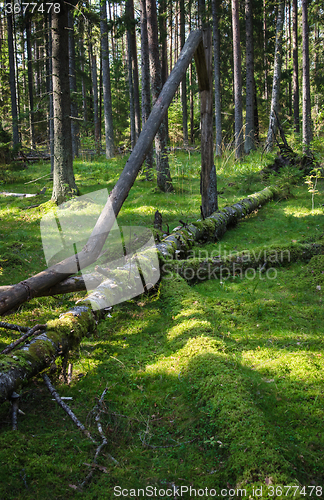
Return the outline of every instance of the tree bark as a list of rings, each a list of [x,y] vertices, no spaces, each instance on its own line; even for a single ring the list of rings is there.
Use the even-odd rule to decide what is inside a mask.
[[[215,99],[215,115],[216,137],[216,156],[221,156],[222,152],[222,128],[221,105],[221,85],[220,62],[220,43],[219,20],[219,5],[218,0],[212,0],[213,35],[214,61]]]
[[[150,61],[151,84],[151,88],[153,103],[157,102],[162,88],[160,59],[159,54],[157,17],[156,4],[154,0],[146,0],[147,24]],[[170,172],[166,147],[167,147],[167,131],[165,119],[164,119],[161,124],[155,138],[156,162],[157,176],[157,186],[164,192],[169,192],[173,190],[172,182]]]
[[[133,0],[127,0],[125,8],[125,11],[127,15],[129,26],[128,31],[129,35],[129,39],[130,63],[130,70],[132,73],[133,96],[134,110],[134,145],[137,141],[140,133],[141,127],[140,111],[139,90],[138,64],[137,57],[136,36],[134,14],[134,7]]]
[[[269,130],[268,128],[266,147],[267,151],[271,151],[274,143],[274,135],[277,129],[277,123],[275,114],[279,115],[280,79],[281,81],[282,53],[283,27],[285,13],[284,4],[284,0],[279,0],[277,19],[276,30],[275,53],[274,64],[273,81],[272,90],[271,107],[269,123]]]
[[[65,201],[68,196],[78,192],[74,177],[73,168],[71,125],[70,113],[71,107],[69,77],[68,34],[68,9],[66,4],[62,3],[59,13],[52,12],[52,56],[53,78],[53,98],[54,120],[54,174],[52,200],[59,204]]]
[[[254,140],[255,133],[254,128],[254,58],[253,35],[253,25],[252,2],[251,0],[245,0],[245,10],[246,32],[246,114],[245,137],[245,153],[248,154],[251,149],[255,149]]]
[[[52,20],[51,13],[50,11],[47,17],[48,23],[48,33],[46,42],[47,62],[47,91],[49,95],[48,108],[48,120],[49,142],[51,169],[51,173],[53,176],[54,168],[54,120],[53,97],[53,81],[52,72],[53,74],[52,66]]]
[[[293,100],[294,124],[295,132],[299,134],[300,129],[299,114],[299,87],[298,64],[298,7],[297,0],[292,0],[293,14]]]
[[[308,13],[307,11],[308,7],[307,0],[302,0],[302,28],[303,50],[303,105],[302,112],[303,116],[302,125],[303,142],[305,146],[305,151],[309,151],[309,146],[312,139],[312,130],[311,109],[310,86],[309,54]]]
[[[141,47],[142,81],[142,125],[144,126],[150,114],[151,110],[150,81],[149,54],[148,42],[147,25],[146,3],[145,0],[141,0],[140,7],[141,5]],[[147,180],[153,180],[153,146],[152,144],[148,151],[145,162],[145,172]]]
[[[13,146],[18,147],[19,143],[18,118],[17,97],[16,88],[15,65],[14,55],[13,32],[13,15],[9,13],[10,5],[12,8],[12,4],[10,0],[6,0],[6,5],[8,6],[7,21],[8,52],[9,56],[9,77],[11,100],[12,126],[13,138]]]
[[[240,29],[239,26],[239,4],[238,0],[232,0],[232,18],[233,40],[234,77],[234,94],[235,116],[235,155],[236,159],[242,158],[244,142],[243,137],[243,128],[242,105],[242,88],[241,65]]]
[[[143,128],[138,141],[109,197],[105,206],[86,245],[77,256],[80,269],[84,268],[96,261],[114,222],[135,180],[154,137],[189,64],[202,38],[200,30],[191,32],[176,64],[172,71]],[[0,315],[10,310],[41,292],[53,286],[75,273],[76,257],[73,256],[14,286],[9,293],[0,293]]]
[[[78,118],[77,95],[76,71],[75,66],[75,51],[74,28],[73,15],[70,10],[68,13],[69,41],[68,39],[69,45],[68,44],[69,54],[69,81],[70,85],[71,107],[71,117],[74,118]],[[72,118],[71,122],[72,148],[72,152],[73,158],[79,157],[79,125],[78,120],[74,120]]]
[[[217,195],[217,186],[216,171],[214,163],[213,150],[213,103],[212,70],[212,55],[211,32],[209,27],[203,30],[203,46],[201,47],[202,53],[197,57],[197,52],[195,57],[201,94],[201,167],[200,190],[202,200],[201,203],[201,213],[203,218],[207,217],[217,210],[218,206]],[[205,58],[205,68],[201,68],[201,63]],[[198,57],[201,59],[198,64]]]
[[[110,76],[109,53],[107,18],[107,13],[106,0],[101,3],[101,19],[100,23],[101,37],[101,51],[102,63],[103,85],[104,115],[106,149],[106,158],[108,159],[113,157],[115,153],[113,124],[112,111],[111,84]]]

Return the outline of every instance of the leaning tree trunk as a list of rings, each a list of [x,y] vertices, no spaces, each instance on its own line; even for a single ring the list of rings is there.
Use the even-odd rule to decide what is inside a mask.
[[[101,39],[102,74],[103,80],[103,89],[104,111],[105,134],[106,146],[106,158],[108,159],[113,157],[115,153],[113,127],[112,109],[111,86],[110,76],[109,55],[108,30],[107,23],[107,12],[106,1],[101,2],[101,19],[100,23]]]
[[[77,255],[80,270],[95,262],[99,255],[106,239],[118,214],[134,183],[148,151],[186,70],[201,40],[202,36],[200,31],[194,31],[190,34],[178,60],[153,108],[151,113],[141,133],[138,141],[109,197],[103,210],[87,243]],[[14,308],[38,294],[62,281],[74,273],[77,258],[73,256],[24,281],[12,287],[9,292],[0,293],[0,315]]]
[[[309,48],[308,21],[307,0],[302,0],[302,28],[303,50],[303,106],[302,110],[303,118],[302,122],[303,142],[305,146],[305,150],[308,151],[310,143],[312,139],[311,107],[310,85]]]
[[[161,68],[159,55],[158,32],[157,17],[156,4],[154,0],[146,0],[147,23],[150,60],[151,86],[153,104],[157,101],[162,88],[161,75]],[[161,191],[168,192],[172,191],[173,189],[166,147],[167,147],[167,132],[165,119],[163,120],[155,137],[156,161],[157,177],[157,184]]]
[[[59,204],[65,201],[67,197],[78,192],[74,177],[73,168],[71,126],[70,111],[71,107],[69,77],[68,36],[68,9],[66,4],[62,3],[58,14],[54,10],[52,16],[52,58],[53,80],[53,99],[54,121],[54,171],[52,200]]]
[[[245,137],[245,153],[248,154],[250,150],[255,148],[254,141],[255,132],[254,129],[254,58],[253,35],[253,25],[252,2],[251,0],[245,0],[245,9],[246,31],[246,114]]]
[[[234,71],[234,93],[235,115],[235,156],[238,160],[242,156],[244,143],[243,138],[243,128],[242,105],[242,88],[241,65],[240,29],[239,24],[239,4],[238,0],[232,0],[232,17],[233,39],[233,49]]]
[[[272,149],[274,141],[274,136],[277,129],[277,125],[276,114],[279,115],[279,107],[280,85],[281,76],[282,56],[283,28],[285,11],[284,7],[285,5],[284,0],[279,0],[276,30],[275,55],[273,78],[272,94],[271,103],[271,107],[269,125],[267,136],[267,151],[270,151]]]
[[[7,14],[7,28],[8,42],[9,64],[9,78],[11,98],[12,125],[13,137],[13,145],[14,147],[19,145],[18,117],[17,98],[16,88],[15,69],[14,53],[13,34],[13,15],[9,11],[8,7]],[[11,1],[6,0],[6,5],[12,7]]]

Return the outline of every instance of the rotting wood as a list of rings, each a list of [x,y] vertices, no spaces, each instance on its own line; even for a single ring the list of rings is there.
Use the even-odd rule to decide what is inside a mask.
[[[39,324],[37,325],[36,325],[32,328],[28,329],[28,331],[18,339],[5,348],[0,354],[8,354],[14,349],[21,343],[25,341],[26,339],[39,332],[45,329],[47,325],[43,324]]]
[[[78,262],[81,269],[86,267],[95,262],[100,253],[106,239],[120,210],[132,187],[156,133],[166,113],[174,95],[187,69],[202,38],[201,30],[197,30],[190,33],[177,61],[154,106],[148,119],[145,124],[137,142],[119,178],[111,193],[87,243],[77,255]],[[0,315],[1,315],[67,278],[74,273],[76,256],[72,256],[26,280],[14,285],[11,289],[0,294]]]

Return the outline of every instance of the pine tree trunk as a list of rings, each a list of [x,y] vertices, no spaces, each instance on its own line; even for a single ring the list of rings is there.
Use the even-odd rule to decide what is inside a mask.
[[[303,50],[303,102],[302,115],[303,113],[302,126],[303,142],[305,145],[306,152],[309,148],[308,147],[312,139],[312,132],[311,109],[310,86],[309,53],[308,15],[307,8],[307,0],[302,0],[302,28]]]
[[[75,51],[74,28],[73,15],[70,10],[68,14],[69,32],[69,77],[70,85],[71,107],[71,117],[78,118],[77,95],[76,73],[75,66]],[[72,145],[72,153],[74,158],[79,156],[79,125],[78,120],[73,120],[72,118],[71,123]]]
[[[134,149],[136,142],[136,137],[135,116],[134,93],[132,62],[131,37],[129,29],[127,31],[127,51],[128,73],[129,99],[130,103],[130,124],[131,146],[132,150]]]
[[[99,122],[99,113],[98,90],[97,66],[97,60],[96,56],[93,52],[93,46],[91,41],[89,45],[89,50],[91,65],[92,88],[93,98],[93,105],[94,127],[94,132],[96,148],[97,153],[99,153],[100,149],[99,137],[100,133],[99,128],[100,127]]]
[[[239,26],[239,4],[238,0],[232,0],[232,17],[233,39],[233,48],[234,70],[234,92],[235,114],[235,156],[238,160],[242,156],[244,143],[243,136],[243,128],[242,105],[242,88],[241,65],[240,29]]]
[[[113,126],[112,109],[111,86],[110,74],[109,57],[108,26],[107,28],[107,14],[106,1],[101,2],[101,20],[100,24],[101,36],[101,48],[102,66],[104,113],[106,152],[106,158],[108,159],[113,157],[115,153],[114,140]]]
[[[49,96],[48,109],[48,126],[50,154],[51,168],[51,173],[53,176],[54,168],[54,118],[53,101],[53,97],[52,58],[52,34],[51,30],[52,26],[52,21],[51,12],[49,12],[47,18],[48,33],[47,38],[46,46],[47,62],[47,91]]]
[[[150,61],[151,87],[153,101],[153,105],[157,100],[162,89],[161,74],[161,68],[159,55],[158,30],[156,4],[154,0],[146,0],[147,24]],[[165,120],[164,118],[155,137],[156,160],[157,178],[157,184],[161,191],[166,192],[172,191],[173,189],[169,166],[167,153],[166,149],[167,145],[167,133]]]
[[[215,114],[216,136],[216,156],[221,156],[222,152],[221,150],[222,146],[222,129],[221,106],[221,91],[220,68],[220,41],[219,22],[219,18],[218,11],[219,7],[218,0],[212,0],[213,35],[214,59],[214,69],[215,91]]]
[[[13,135],[13,146],[16,147],[19,145],[18,116],[17,99],[16,87],[15,66],[14,54],[13,31],[13,14],[7,13],[7,30],[8,42],[9,64],[9,78],[11,98],[12,127]],[[11,2],[8,0],[6,0],[6,5],[12,6]],[[7,11],[9,12],[9,6]]]
[[[272,88],[271,109],[270,114],[269,127],[267,137],[267,151],[270,151],[272,149],[274,141],[274,135],[277,129],[277,123],[275,113],[279,114],[280,81],[281,79],[282,55],[283,28],[285,11],[284,8],[284,0],[279,1],[278,9],[276,29],[275,56],[274,61],[273,84]]]
[[[183,146],[186,147],[188,146],[188,123],[187,100],[187,93],[186,74],[181,83],[181,93],[182,115],[183,141]],[[180,28],[181,50],[185,43],[185,11],[184,0],[180,0]]]
[[[143,127],[148,118],[151,111],[150,82],[149,53],[148,44],[147,23],[146,4],[145,0],[141,0],[140,4],[141,12],[141,42],[142,86],[142,121]],[[146,180],[153,180],[153,146],[152,144],[146,156],[145,165]]]
[[[85,52],[84,47],[84,22],[82,18],[80,21],[80,41],[79,43],[80,59],[81,81],[82,97],[83,119],[85,124],[86,124],[88,120],[87,109],[86,86],[85,82],[84,69]]]
[[[245,153],[248,154],[251,149],[255,149],[254,140],[255,133],[254,128],[254,58],[253,35],[253,25],[252,2],[251,0],[245,0],[245,9],[246,31],[246,114],[245,137]]]
[[[299,87],[298,64],[298,7],[297,0],[292,0],[293,14],[293,104],[294,122],[295,132],[299,134],[300,129],[299,112]]]
[[[52,200],[59,204],[65,201],[68,196],[72,194],[76,194],[78,191],[75,181],[73,170],[72,143],[70,111],[71,107],[69,77],[68,36],[68,10],[66,5],[62,3],[59,13],[52,12],[52,57],[53,79],[53,98],[54,120],[54,172]]]
[[[28,85],[29,107],[29,116],[30,134],[30,138],[31,148],[35,150],[35,139],[34,116],[33,91],[33,79],[32,62],[31,39],[31,21],[27,19],[26,26],[26,35],[27,57],[27,67]]]

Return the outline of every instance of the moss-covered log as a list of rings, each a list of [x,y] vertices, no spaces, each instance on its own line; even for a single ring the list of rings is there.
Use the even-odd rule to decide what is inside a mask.
[[[93,331],[95,327],[95,323],[91,309],[85,305],[81,307],[76,307],[60,316],[59,318],[48,322],[46,332],[39,335],[26,344],[21,348],[8,355],[0,355],[0,403],[10,398],[11,394],[18,389],[20,385],[50,366],[54,362],[57,357],[66,355],[68,351],[76,347],[84,336]]]
[[[234,204],[214,212],[211,216],[203,220],[188,224],[185,226],[174,229],[173,233],[156,245],[162,257],[162,261],[177,258],[186,258],[189,251],[196,241],[216,241],[220,239],[229,227],[235,226],[239,220],[243,218],[272,199],[280,190],[276,187],[268,187],[259,192],[249,196]]]
[[[247,250],[240,252],[230,252],[229,255],[219,255],[203,258],[191,258],[184,260],[173,260],[163,264],[162,268],[164,276],[172,276],[175,272],[185,279],[190,283],[194,283],[211,279],[216,279],[225,280],[231,277],[237,276],[242,278],[248,276],[249,271],[258,270],[256,275],[260,275],[273,268],[286,266],[294,262],[301,261],[307,262],[314,256],[324,254],[324,239],[313,243],[293,243],[283,246],[270,246],[266,248],[256,248],[251,251]]]

